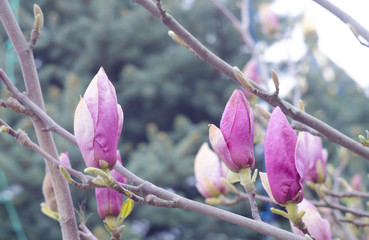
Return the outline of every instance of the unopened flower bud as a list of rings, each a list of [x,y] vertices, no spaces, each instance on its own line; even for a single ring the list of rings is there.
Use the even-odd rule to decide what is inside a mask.
[[[209,136],[211,144],[214,150],[225,164],[226,164],[228,168],[234,172],[238,172],[243,168],[249,168],[253,169],[255,161],[253,148],[254,144],[254,120],[252,108],[250,108],[249,104],[241,90],[235,90],[228,102],[223,113],[220,123],[220,129],[212,124],[210,125]]]
[[[324,182],[326,175],[326,166],[328,158],[328,154],[327,150],[322,147],[322,142],[320,138],[311,134],[308,132],[300,132],[301,137],[304,138],[305,147],[306,153],[306,159],[307,165],[306,180],[311,181],[315,183],[320,183]]]
[[[356,191],[362,191],[363,186],[362,179],[361,175],[359,174],[355,174],[351,179],[350,184],[353,190],[354,189]]]
[[[87,167],[104,168],[112,169],[116,162],[116,151],[123,124],[123,112],[121,106],[117,103],[117,99],[115,89],[102,68],[99,71],[93,79],[87,89],[83,97],[80,101],[76,109],[74,121],[74,130],[77,143],[81,151],[82,155]]]
[[[266,189],[267,193],[272,195],[276,202],[283,205],[289,202],[302,202],[304,190],[303,188],[305,176],[305,165],[306,165],[304,144],[303,143],[304,139],[299,136],[299,139],[289,124],[285,116],[278,106],[276,107],[273,112],[269,121],[265,137],[265,162],[268,184],[263,181],[263,186],[265,187],[269,185],[270,189]]]
[[[61,153],[59,156],[59,159],[62,165],[69,167],[71,167],[70,161],[69,154],[68,152],[63,152],[65,153]]]
[[[260,76],[260,71],[257,60],[253,58],[249,60],[242,70],[242,72],[244,75],[246,77],[252,80],[257,83],[261,83],[262,79],[261,74]],[[249,91],[245,89],[244,92],[247,99],[249,99],[253,96],[252,95]]]

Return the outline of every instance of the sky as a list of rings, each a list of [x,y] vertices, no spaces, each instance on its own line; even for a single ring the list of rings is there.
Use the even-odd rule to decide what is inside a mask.
[[[294,16],[303,13],[314,23],[319,37],[318,43],[320,50],[339,66],[345,70],[358,84],[365,88],[369,88],[369,48],[362,45],[359,42],[346,25],[336,17],[318,4],[311,0],[276,0],[272,7],[277,14]],[[331,2],[349,14],[361,24],[369,29],[369,0],[331,0]],[[302,41],[302,28],[296,27],[289,42],[281,43],[284,47],[289,49],[288,53],[292,59],[298,59],[305,51]],[[270,56],[272,58],[275,53],[271,53]]]

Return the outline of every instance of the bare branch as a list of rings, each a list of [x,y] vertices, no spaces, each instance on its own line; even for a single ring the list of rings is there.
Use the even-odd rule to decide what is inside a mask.
[[[158,187],[153,184],[142,179],[132,173],[122,166],[118,164],[116,164],[114,169],[127,178],[132,184],[137,186],[141,186],[143,194],[151,194],[161,199],[175,202],[177,208],[180,208],[194,211],[208,215],[243,227],[251,229],[263,234],[274,237],[278,239],[283,239],[287,240],[292,239],[299,239],[303,240],[304,238],[296,235],[263,222],[253,220],[230,212],[198,202],[184,198],[174,193]]]
[[[5,72],[0,67],[0,77],[2,81],[3,81],[9,92],[11,92],[14,98],[21,102],[30,108],[30,109],[42,122],[46,127],[41,130],[47,130],[52,131],[59,135],[63,137],[67,140],[75,145],[77,145],[76,141],[73,135],[67,131],[59,125],[39,107],[24,93],[21,93],[13,84],[8,78]]]
[[[312,0],[330,12],[338,18],[343,22],[348,25],[353,32],[356,38],[357,37],[359,41],[359,42],[363,44],[364,46],[368,46],[367,45],[362,43],[358,36],[362,36],[369,44],[369,31],[348,14],[327,0]]]
[[[43,97],[34,59],[32,50],[29,47],[11,9],[7,0],[0,0],[0,19],[10,40],[12,43],[17,54],[22,72],[24,81],[29,98],[42,110],[44,110],[44,104]],[[60,225],[63,239],[74,240],[79,240],[77,224],[74,212],[73,203],[68,184],[60,173],[58,169],[53,167],[49,162],[45,160],[46,168],[51,177],[52,185],[58,207],[59,213]],[[54,158],[58,159],[58,153],[51,132],[45,132],[41,130],[46,127],[42,123],[31,118],[40,146]],[[38,12],[38,21],[37,26],[41,26],[41,17]]]
[[[360,210],[354,210],[350,208],[334,203],[327,201],[325,203],[313,201],[312,203],[317,207],[328,208],[339,210],[348,213],[350,213],[359,217],[369,217],[369,212],[364,211]]]
[[[369,198],[369,193],[366,193],[358,191],[347,191],[340,193],[339,193],[332,191],[325,191],[323,192],[331,196],[333,196],[339,198],[353,197],[364,198]]]

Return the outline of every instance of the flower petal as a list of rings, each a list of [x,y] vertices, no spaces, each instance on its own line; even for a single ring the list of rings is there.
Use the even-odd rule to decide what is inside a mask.
[[[93,145],[94,133],[94,123],[87,106],[83,98],[81,98],[79,103],[76,109],[74,119],[74,132],[76,139],[78,145],[81,151],[82,155],[87,167],[98,167],[97,163],[94,159],[94,149]]]
[[[205,198],[210,197],[215,197],[214,194],[220,195],[218,194],[223,193],[227,190],[221,180],[222,177],[224,177],[221,162],[216,154],[209,148],[207,142],[203,143],[195,157],[194,163],[194,167],[195,177],[197,181],[198,188],[200,192]]]
[[[296,169],[300,176],[300,180],[299,181],[301,190],[301,194],[299,196],[298,202],[301,202],[303,198],[304,194],[304,183],[307,169],[306,158],[307,155],[305,147],[306,145],[306,138],[303,137],[303,132],[300,132],[297,140],[295,152],[295,163]]]
[[[222,133],[221,130],[214,125],[210,124],[209,132],[209,136],[210,142],[214,150],[225,164],[233,171],[238,172],[240,168],[235,164],[233,162],[229,150],[225,141]]]
[[[269,183],[268,179],[267,174],[263,172],[259,172],[260,179],[262,183],[262,185],[264,189],[268,195],[274,203],[278,204],[276,200],[274,199]]]
[[[295,150],[297,139],[296,135],[292,128],[289,124],[285,116],[278,106],[276,107],[273,112],[269,121],[265,137],[265,162],[266,170],[270,186],[274,197],[277,202],[284,205],[287,201],[291,201],[297,195],[301,188],[299,181],[300,181],[300,176],[296,169],[295,162]]]

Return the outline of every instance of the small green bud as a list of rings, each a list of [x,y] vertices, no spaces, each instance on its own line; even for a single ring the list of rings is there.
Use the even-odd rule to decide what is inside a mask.
[[[40,7],[36,4],[34,4],[34,15],[35,19],[34,24],[34,29],[39,30],[37,29],[42,29],[44,24],[44,19],[42,11]]]
[[[273,70],[271,71],[272,79],[276,89],[279,89],[279,79],[277,73]]]
[[[246,89],[252,92],[254,89],[254,88],[248,79],[244,75],[238,67],[234,66],[233,69],[234,76],[235,76],[239,84]]]
[[[1,131],[3,133],[8,132],[8,128],[4,125],[1,125],[0,129],[0,133]]]
[[[187,43],[172,31],[168,31],[168,35],[172,38],[173,41],[187,48],[189,47]]]

